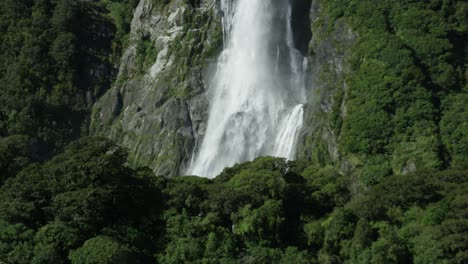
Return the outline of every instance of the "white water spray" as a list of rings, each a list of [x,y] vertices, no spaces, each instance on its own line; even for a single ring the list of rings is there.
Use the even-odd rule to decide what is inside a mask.
[[[225,167],[266,155],[294,159],[298,135],[303,123],[303,102],[305,101],[303,56],[294,48],[291,25],[291,8],[288,0],[220,0],[223,13],[223,30],[225,42],[224,50],[219,59],[217,71],[208,93],[210,101],[209,116],[206,133],[198,153],[186,174],[213,177],[222,171]]]

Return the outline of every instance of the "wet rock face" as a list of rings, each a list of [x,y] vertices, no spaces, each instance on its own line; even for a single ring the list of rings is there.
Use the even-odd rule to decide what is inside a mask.
[[[331,21],[321,11],[320,0],[311,0],[308,13],[311,26],[312,36],[308,45],[308,68],[309,72],[307,77],[308,103],[305,110],[304,125],[298,149],[298,158],[311,160],[316,163],[325,164],[332,162],[345,162],[340,154],[338,143],[338,139],[340,127],[340,121],[346,116],[346,101],[347,87],[345,78],[350,72],[347,62],[349,51],[355,40],[355,35],[343,21]]]
[[[150,166],[158,175],[171,176],[177,175],[183,171],[197,141],[201,140],[204,130],[208,104],[204,94],[207,88],[210,64],[214,62],[222,46],[222,34],[215,0],[187,1],[177,0],[165,1],[142,0],[136,9],[132,23],[129,44],[122,56],[118,78],[114,85],[94,106],[91,127],[91,134],[108,136],[129,149],[129,163],[134,166]]]
[[[129,149],[129,163],[133,166],[150,166],[157,175],[172,176],[183,174],[197,145],[201,144],[206,128],[208,102],[206,92],[216,67],[217,58],[222,48],[222,39],[221,18],[223,14],[219,10],[219,0],[199,0],[195,1],[177,0],[165,1],[141,0],[135,11],[132,23],[129,43],[121,59],[118,77],[113,86],[94,106],[90,134],[107,136]],[[308,69],[307,84],[308,96],[304,119],[305,123],[298,146],[298,158],[324,163],[342,160],[337,144],[338,130],[337,122],[346,114],[346,85],[344,76],[349,72],[345,62],[350,47],[354,40],[354,35],[344,23],[339,21],[330,21],[321,13],[319,0],[291,0],[292,8],[292,25],[295,47],[308,57]],[[327,30],[330,24],[334,31]]]

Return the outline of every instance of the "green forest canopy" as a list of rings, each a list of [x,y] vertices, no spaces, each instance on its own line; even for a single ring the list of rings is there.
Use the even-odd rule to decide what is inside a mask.
[[[126,166],[126,152],[108,140],[101,138],[83,138],[67,147],[65,152],[42,164],[32,164],[12,178],[8,179],[0,189],[0,259],[8,263],[283,263],[464,263],[468,260],[468,167],[455,167],[442,171],[421,171],[408,175],[388,176],[372,188],[352,198],[348,189],[349,179],[330,166],[320,167],[305,161],[288,162],[279,158],[265,157],[226,169],[213,180],[196,177],[179,177],[168,179],[157,177],[148,169],[131,169]]]

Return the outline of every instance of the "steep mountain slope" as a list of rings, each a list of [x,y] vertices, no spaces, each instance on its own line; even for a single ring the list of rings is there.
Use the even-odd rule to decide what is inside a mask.
[[[466,4],[459,1],[436,1],[429,3],[397,3],[391,0],[381,4],[368,2],[303,0],[293,2],[293,31],[296,48],[308,57],[307,95],[303,128],[298,149],[298,158],[311,160],[319,164],[337,164],[343,173],[352,175],[366,185],[375,183],[390,173],[401,174],[424,168],[441,168],[466,160],[467,129],[466,110],[466,35]],[[221,16],[217,1],[168,1],[164,3],[146,0],[140,2],[133,18],[130,41],[122,59],[119,76],[112,89],[94,106],[91,134],[108,136],[129,149],[131,166],[149,165],[158,175],[172,176],[182,174],[204,134],[208,103],[204,95],[209,85],[216,59],[222,47]],[[410,19],[414,14],[422,24]]]
[[[204,132],[204,123],[206,119],[206,110],[208,103],[202,94],[207,88],[208,71],[211,61],[215,60],[222,45],[222,34],[215,1],[200,1],[196,3],[190,3],[183,1],[172,1],[165,3],[143,0],[136,9],[132,23],[129,44],[122,58],[119,76],[111,90],[95,105],[91,127],[91,134],[107,136],[130,149],[130,162],[133,166],[148,165],[159,175],[173,176],[180,172],[191,156],[195,143]]]
[[[328,121],[342,156],[342,165],[351,168],[356,167],[355,172],[360,176],[360,182],[370,186],[390,174],[405,174],[415,170],[441,168],[466,161],[468,115],[466,102],[467,96],[467,75],[466,66],[468,58],[466,54],[467,44],[467,4],[461,1],[433,1],[429,3],[390,1],[383,3],[368,1],[322,1],[322,10],[321,15],[333,22],[332,32],[340,32],[339,23],[345,22],[355,33],[356,40],[354,45],[348,46],[340,44],[349,55],[345,60],[350,71],[345,76],[343,89],[335,94]],[[328,20],[319,19],[317,23],[322,24]]]
[[[116,33],[116,28],[110,18],[106,15],[107,11],[96,3],[85,1],[26,1],[18,2],[9,0],[0,2],[0,58],[0,138],[19,134],[29,136],[34,142],[34,147],[44,159],[61,150],[66,144],[80,136],[82,130],[87,131],[90,109],[96,100],[108,89],[115,74],[115,68],[111,62],[112,54],[112,42]]]
[[[206,123],[208,102],[204,95],[209,85],[217,57],[222,47],[221,16],[218,1],[202,1],[198,3],[183,3],[178,0],[163,4],[152,1],[141,1],[135,13],[131,32],[130,43],[122,58],[119,76],[113,87],[95,106],[91,131],[92,135],[103,135],[111,138],[130,149],[130,162],[133,166],[148,165],[159,175],[173,176],[182,173],[193,155],[193,151],[203,138]],[[307,85],[308,94],[307,119],[309,123],[303,134],[303,142],[300,146],[300,158],[308,158],[329,153],[312,154],[315,145],[324,144],[321,135],[323,126],[312,121],[316,103],[322,101],[324,105],[329,105],[335,90],[342,90],[343,81],[335,80],[319,80],[326,71],[342,75],[344,54],[341,46],[331,44],[333,40],[340,39],[351,43],[354,38],[350,30],[341,23],[342,30],[338,33],[329,34],[324,38],[319,37],[326,34],[324,26],[316,26],[317,36],[311,32],[311,20],[316,20],[319,15],[319,3],[307,1],[295,1],[293,5],[293,31],[296,48],[307,55],[311,46],[309,61],[309,75]],[[330,151],[337,153],[337,146],[330,146]],[[333,137],[326,132],[323,132],[323,137]],[[329,89],[332,85],[339,88]]]
[[[467,80],[468,2],[452,0],[409,1],[393,0],[292,0],[291,27],[295,48],[305,55],[307,72],[304,119],[296,161],[288,161],[283,158],[263,157],[227,168],[213,179],[198,177],[161,177],[181,175],[206,132],[208,101],[205,94],[224,41],[220,23],[225,13],[219,11],[220,0],[1,0],[0,6],[0,263],[22,264],[55,263],[313,263],[418,263],[468,263],[468,91]],[[254,2],[257,15],[266,4],[273,15],[286,0],[243,0],[245,4]],[[87,137],[90,128],[92,134],[106,137]]]

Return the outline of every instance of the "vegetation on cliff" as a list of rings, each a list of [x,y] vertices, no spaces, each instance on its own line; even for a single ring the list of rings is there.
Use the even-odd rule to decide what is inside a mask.
[[[331,21],[342,20],[357,34],[356,44],[351,51],[351,74],[345,79],[349,89],[337,95],[330,124],[338,137],[337,147],[353,166],[355,179],[344,173],[340,163],[326,156],[327,146],[322,144],[313,162],[304,160],[288,162],[282,159],[265,157],[226,169],[213,180],[196,177],[157,178],[149,168],[130,168],[126,150],[105,138],[82,138],[70,144],[74,140],[86,135],[91,104],[109,87],[115,76],[112,63],[125,45],[133,9],[138,1],[127,0],[77,1],[65,0],[1,0],[0,8],[0,263],[311,263],[468,263],[468,99],[467,72],[468,6],[465,1],[445,0],[417,1],[321,0],[323,17]],[[174,46],[174,53],[188,57],[201,51],[188,65],[202,63],[201,58],[217,51],[218,43],[199,44],[206,39],[188,31],[184,35],[194,46]],[[142,38],[137,48],[139,70],[150,65],[158,53],[147,39]],[[167,94],[183,100],[191,88],[184,78],[182,90]],[[182,64],[180,76],[189,76],[189,67]],[[362,188],[354,189],[356,177]],[[334,23],[328,23],[332,35]],[[170,1],[154,1],[163,5]]]
[[[468,4],[463,1],[438,0],[430,1],[375,1],[332,0],[323,2],[325,16],[332,21],[343,19],[358,36],[356,45],[352,48],[350,62],[353,73],[346,79],[349,86],[346,98],[341,96],[337,102],[338,106],[344,102],[346,109],[346,116],[341,120],[335,121],[335,129],[339,135],[340,149],[344,152],[358,157],[364,165],[362,173],[366,175],[365,184],[374,184],[391,173],[400,174],[414,169],[433,168],[441,168],[467,160],[468,138],[468,101],[467,70],[468,57],[466,53],[468,34]]]
[[[56,0],[34,0],[20,1],[6,0],[0,2],[0,132],[0,137],[5,138],[12,135],[24,135],[25,142],[33,143],[34,147],[40,158],[46,158],[60,150],[71,141],[86,133],[90,110],[93,103],[109,86],[115,74],[114,67],[110,61],[113,54],[111,47],[113,41],[122,45],[125,34],[129,32],[129,22],[135,1],[102,1],[95,3],[84,1]],[[11,140],[19,140],[19,136]]]

